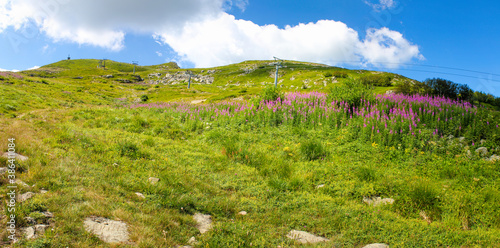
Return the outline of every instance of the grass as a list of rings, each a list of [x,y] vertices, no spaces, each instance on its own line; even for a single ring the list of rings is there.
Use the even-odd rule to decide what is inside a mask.
[[[185,244],[193,235],[200,242],[196,247],[292,247],[301,246],[284,236],[293,228],[329,238],[330,242],[311,247],[361,247],[370,243],[386,243],[395,247],[497,247],[500,242],[500,211],[497,206],[500,199],[500,168],[497,163],[486,161],[473,152],[482,137],[491,152],[498,154],[497,112],[479,109],[475,125],[462,125],[465,142],[446,137],[456,130],[446,123],[430,118],[424,122],[433,125],[430,131],[420,124],[414,131],[421,130],[430,139],[405,134],[396,139],[386,140],[369,126],[363,129],[364,117],[346,118],[351,125],[341,127],[322,119],[323,110],[315,107],[326,93],[311,93],[316,90],[330,91],[329,87],[312,83],[315,77],[324,79],[326,73],[344,72],[355,82],[360,72],[303,63],[285,62],[283,90],[293,85],[300,86],[295,80],[309,79],[311,88],[301,93],[296,93],[292,104],[271,102],[260,106],[271,109],[255,111],[255,117],[235,110],[259,102],[253,98],[263,90],[262,81],[273,82],[269,75],[273,68],[262,61],[250,61],[216,69],[214,85],[194,85],[189,91],[185,85],[161,85],[157,88],[145,83],[124,84],[97,76],[94,80],[91,71],[81,79],[72,79],[85,68],[64,67],[65,75],[54,71],[55,78],[43,78],[48,84],[38,83],[42,78],[24,74],[24,79],[8,77],[14,84],[0,84],[2,95],[14,109],[4,109],[0,118],[0,140],[16,137],[16,150],[30,159],[18,165],[26,170],[17,176],[32,187],[19,189],[21,193],[48,189],[48,194],[39,194],[18,206],[17,217],[20,226],[25,226],[24,217],[29,216],[42,221],[37,211],[54,212],[54,223],[44,236],[34,240],[21,239],[14,247],[127,247],[127,245],[108,245],[83,229],[83,219],[95,215],[125,221],[129,226],[130,238],[137,247],[171,247]],[[201,236],[191,215],[197,212],[213,215],[214,227]],[[295,122],[282,118],[286,106],[293,106],[297,109],[307,106],[306,117]],[[363,197],[393,197],[395,204],[372,208],[363,202]],[[139,74],[144,78],[154,71],[177,70],[164,67],[145,67]],[[113,68],[108,69],[129,77],[128,67],[124,65]],[[133,101],[143,95],[148,95],[148,102],[134,105]],[[185,103],[195,99],[210,99],[206,103],[194,105]],[[150,176],[161,180],[153,186],[148,181]],[[239,81],[249,86],[230,88]],[[436,124],[441,134],[432,135]],[[431,219],[430,223],[421,217],[422,212]],[[144,194],[145,200],[136,196],[135,191]],[[7,242],[6,233],[2,229],[2,241]],[[5,151],[8,142],[2,142],[0,148]],[[454,112],[461,113],[460,107],[453,105]],[[484,124],[478,120],[489,120],[491,127]],[[338,115],[338,121],[343,124],[344,116]],[[168,102],[156,108],[155,102]],[[213,119],[216,110],[220,111],[217,120]],[[243,210],[249,213],[245,216],[237,215]],[[411,121],[403,118],[405,127]],[[378,127],[383,131],[384,123],[380,122]],[[230,100],[242,96],[245,100]]]

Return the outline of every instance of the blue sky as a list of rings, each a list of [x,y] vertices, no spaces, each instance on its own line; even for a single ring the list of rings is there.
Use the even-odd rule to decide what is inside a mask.
[[[395,72],[418,80],[439,77],[463,84],[467,84],[473,89],[500,96],[500,18],[500,2],[495,1],[359,0],[295,0],[281,1],[245,0],[105,0],[0,0],[0,70],[23,70],[65,59],[70,54],[73,59],[84,58],[105,58],[123,62],[139,61],[142,66],[175,61],[183,67],[209,67],[255,59],[270,59],[274,56],[289,59],[329,64],[354,69],[369,69]]]

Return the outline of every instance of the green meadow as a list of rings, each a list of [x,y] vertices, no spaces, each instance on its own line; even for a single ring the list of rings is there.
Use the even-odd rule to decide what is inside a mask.
[[[34,192],[33,198],[16,203],[16,243],[11,243],[6,227],[0,230],[2,246],[21,247],[183,247],[194,236],[197,242],[191,247],[361,247],[374,243],[384,243],[392,247],[500,247],[500,161],[494,157],[500,154],[500,115],[493,105],[472,99],[466,101],[421,95],[392,97],[385,92],[397,92],[401,85],[418,85],[417,81],[389,73],[347,69],[303,62],[285,61],[279,72],[278,88],[274,89],[274,66],[271,61],[250,61],[214,68],[188,69],[192,75],[214,79],[212,84],[202,83],[192,77],[190,89],[184,76],[187,69],[181,69],[174,63],[150,66],[136,66],[112,61],[106,61],[106,68],[99,68],[99,60],[69,60],[47,65],[35,70],[0,74],[0,150],[8,151],[9,138],[15,138],[16,152],[30,159],[24,161],[16,160],[16,177],[27,185],[18,184],[17,193]],[[90,216],[98,216],[127,223],[129,242],[107,243],[85,229],[84,220]],[[0,175],[2,226],[8,226],[8,172]],[[286,236],[292,230],[304,231],[330,240],[326,242],[303,244]],[[30,240],[24,235],[22,229],[34,224],[28,220],[49,225],[45,232]],[[193,217],[197,213],[211,215],[212,228],[201,234]],[[369,205],[365,200],[378,198],[393,199],[393,204]],[[165,74],[180,75],[175,81],[165,82]],[[0,167],[6,167],[9,159],[0,157]],[[54,215],[50,219],[40,213],[47,211]],[[158,182],[152,184],[149,178],[159,178]]]

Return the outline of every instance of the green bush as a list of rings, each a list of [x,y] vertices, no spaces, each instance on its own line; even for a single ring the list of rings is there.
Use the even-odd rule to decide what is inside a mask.
[[[362,84],[369,86],[371,86],[388,87],[392,85],[391,82],[393,78],[391,75],[383,74],[367,74],[369,75],[364,75],[360,77],[360,80]]]
[[[352,80],[346,80],[343,85],[337,86],[332,88],[329,95],[328,94],[329,101],[334,100],[339,101],[343,101],[349,104],[351,108],[354,107],[360,107],[362,99],[371,101],[375,100],[372,89],[362,84],[356,82]]]
[[[146,95],[142,95],[140,98],[142,102],[145,102],[149,100],[149,97]]]
[[[283,92],[280,91],[280,89],[273,86],[267,86],[263,91],[260,96],[260,101],[275,101],[279,98],[283,100],[284,96]]]

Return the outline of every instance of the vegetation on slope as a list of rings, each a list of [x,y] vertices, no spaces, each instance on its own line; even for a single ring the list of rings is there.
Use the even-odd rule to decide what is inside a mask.
[[[29,225],[24,218],[36,211],[49,211],[55,214],[54,222],[44,235],[34,240],[21,239],[16,247],[106,247],[110,246],[83,229],[83,220],[89,216],[101,216],[126,222],[134,245],[140,247],[172,247],[186,244],[193,235],[199,242],[195,247],[287,247],[301,246],[285,236],[292,229],[305,231],[329,238],[330,242],[318,244],[314,247],[361,247],[370,243],[384,243],[398,247],[454,247],[467,246],[498,247],[500,234],[500,210],[496,207],[500,199],[500,167],[498,161],[488,161],[474,150],[481,146],[488,148],[488,157],[500,153],[498,112],[445,98],[424,96],[371,96],[373,88],[359,84],[361,76],[374,73],[287,61],[280,77],[280,90],[264,87],[273,84],[273,68],[268,61],[251,61],[233,65],[210,69],[192,69],[196,73],[215,76],[213,85],[192,84],[192,89],[186,89],[187,83],[171,85],[149,84],[149,73],[174,73],[181,70],[153,66],[137,73],[145,80],[126,83],[117,79],[134,77],[122,67],[102,69],[95,74],[61,66],[42,67],[50,77],[31,71],[6,76],[1,86],[3,114],[0,118],[0,139],[15,138],[18,152],[29,157],[27,161],[19,161],[18,177],[32,187],[19,187],[20,192],[38,192],[42,188],[49,191],[19,204],[16,219],[21,227]],[[213,215],[214,225],[211,231],[200,235],[192,216],[196,212]],[[365,197],[391,197],[395,204],[375,207],[363,203]],[[209,99],[204,104],[190,104],[193,99]],[[390,74],[394,83],[408,79]],[[159,182],[153,185],[148,182],[149,177],[159,177]],[[394,88],[374,88],[381,93]],[[0,148],[5,151],[8,142],[2,142]],[[7,241],[5,230],[1,230],[3,241]],[[144,193],[145,199],[138,197],[135,192]],[[243,210],[249,213],[244,216],[236,214]],[[149,96],[147,101],[140,100],[143,95]],[[113,78],[101,77],[112,74]],[[0,183],[7,185],[5,178]]]

